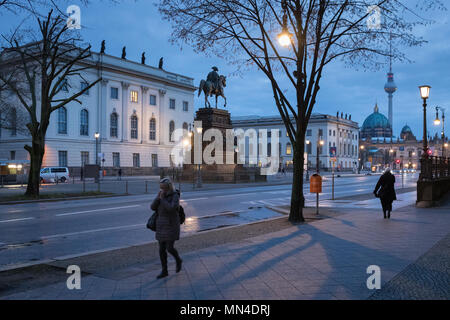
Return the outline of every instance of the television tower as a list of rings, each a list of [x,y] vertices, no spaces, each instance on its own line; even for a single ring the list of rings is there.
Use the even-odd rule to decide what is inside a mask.
[[[388,94],[389,109],[388,114],[388,118],[392,131],[392,135],[394,135],[393,124],[393,94],[397,91],[397,87],[394,81],[394,74],[392,71],[392,40],[390,43],[390,68],[388,73],[387,74],[387,82],[384,87],[385,92],[389,93]]]

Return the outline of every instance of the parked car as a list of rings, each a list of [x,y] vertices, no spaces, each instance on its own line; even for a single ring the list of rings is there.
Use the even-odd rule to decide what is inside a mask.
[[[40,174],[40,178],[42,182],[53,182],[57,181],[64,182],[69,181],[70,176],[69,173],[69,169],[66,167],[45,167],[47,168],[42,168]]]

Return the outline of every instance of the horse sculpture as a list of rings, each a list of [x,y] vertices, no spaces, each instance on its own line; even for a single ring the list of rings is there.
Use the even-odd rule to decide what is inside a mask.
[[[208,100],[208,96],[212,97],[214,93],[215,97],[216,104],[215,108],[217,109],[217,101],[219,96],[223,97],[224,101],[225,99],[224,107],[226,107],[226,98],[224,94],[224,87],[226,87],[226,76],[221,75],[219,76],[218,87],[216,88],[214,87],[214,83],[210,81],[201,80],[199,87],[198,96],[200,96],[202,90],[205,96],[205,108],[211,108],[210,102]]]

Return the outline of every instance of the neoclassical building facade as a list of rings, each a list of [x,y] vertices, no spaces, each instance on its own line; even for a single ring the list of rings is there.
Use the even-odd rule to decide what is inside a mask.
[[[354,171],[357,169],[359,152],[359,127],[357,122],[351,120],[351,115],[341,113],[337,113],[336,116],[321,114],[312,114],[308,126],[306,133],[305,156],[305,165],[311,170],[316,169],[317,159],[317,150],[318,152],[320,170],[331,171],[333,166],[333,160],[330,154],[331,148],[335,148],[336,152],[336,161],[334,164],[336,170],[343,171]],[[284,166],[289,168],[292,164],[293,154],[293,149],[284,124],[280,116],[245,116],[232,118],[233,129],[255,129],[257,133],[261,129],[274,130],[278,130],[279,134],[279,147],[280,162]],[[270,157],[270,151],[277,146],[272,146],[272,140],[269,136],[267,149]],[[246,154],[247,163],[251,164],[250,162],[247,147]],[[317,148],[319,141],[323,141],[323,145],[321,145]],[[294,118],[290,119],[294,122]]]
[[[85,94],[79,97],[81,104],[73,102],[52,113],[46,137],[45,155],[43,161],[43,166],[66,166],[76,173],[85,164],[95,164],[97,153],[99,163],[110,173],[122,168],[125,174],[130,170],[137,174],[152,173],[156,167],[171,167],[170,151],[175,143],[171,138],[171,133],[178,128],[188,129],[193,120],[195,87],[192,78],[170,72],[163,69],[102,53],[94,53],[85,63],[93,67],[83,71],[83,82],[78,78],[69,79],[63,85],[60,95],[69,95],[79,91],[88,82],[92,82],[101,77],[102,81],[98,83]],[[21,135],[19,130],[0,129],[0,159],[11,160],[25,160],[29,157],[23,146],[31,140],[27,135]]]

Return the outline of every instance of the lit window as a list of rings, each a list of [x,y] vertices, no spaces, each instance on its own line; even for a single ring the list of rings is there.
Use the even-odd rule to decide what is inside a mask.
[[[137,103],[138,101],[138,91],[132,90],[131,93],[131,102],[133,102]]]
[[[286,155],[291,155],[292,153],[292,148],[291,143],[287,143],[286,146]]]

